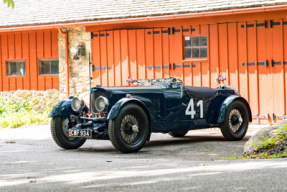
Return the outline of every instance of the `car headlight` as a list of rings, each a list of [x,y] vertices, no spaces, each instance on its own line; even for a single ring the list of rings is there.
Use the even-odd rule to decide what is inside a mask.
[[[107,106],[108,108],[109,103],[108,99],[105,97],[101,96],[97,98],[95,102],[95,108],[99,111],[103,111]]]
[[[72,100],[71,105],[72,109],[76,112],[77,112],[83,109],[85,105],[83,100],[77,97],[74,97]]]

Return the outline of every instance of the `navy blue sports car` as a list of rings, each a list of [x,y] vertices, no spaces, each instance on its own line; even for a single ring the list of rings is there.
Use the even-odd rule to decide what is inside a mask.
[[[90,89],[90,109],[81,98],[70,96],[70,98],[61,101],[54,107],[49,116],[52,118],[51,123],[51,130],[54,141],[61,147],[67,149],[76,149],[83,145],[87,139],[101,139],[110,140],[116,149],[124,153],[137,152],[144,146],[145,142],[149,140],[152,132],[167,133],[173,137],[183,137],[189,130],[219,127],[224,137],[228,140],[239,140],[243,138],[247,131],[249,123],[252,119],[250,107],[247,101],[233,88],[227,85],[221,85],[215,89],[207,87],[202,87],[184,86],[182,81],[172,77],[164,79],[158,79],[130,80],[131,86],[107,87],[102,87],[99,85]]]

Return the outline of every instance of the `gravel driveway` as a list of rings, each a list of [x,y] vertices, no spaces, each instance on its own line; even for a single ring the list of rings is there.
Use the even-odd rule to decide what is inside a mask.
[[[89,140],[80,148],[76,150],[64,150],[58,147],[51,138],[49,125],[14,129],[0,129],[0,191],[78,191],[82,190],[93,191],[188,191],[228,191],[233,190],[244,191],[252,190],[257,191],[275,190],[286,191],[285,176],[287,164],[286,159],[266,160],[254,160],[222,161],[222,157],[242,155],[243,146],[250,136],[260,129],[258,126],[251,126],[245,138],[241,141],[231,142],[225,140],[218,129],[190,131],[185,138],[175,139],[166,134],[153,134],[151,139],[140,152],[131,154],[123,154],[115,150],[110,141]]]

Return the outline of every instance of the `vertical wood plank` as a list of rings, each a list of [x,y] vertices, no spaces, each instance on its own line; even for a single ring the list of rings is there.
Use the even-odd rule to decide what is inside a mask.
[[[287,97],[286,99],[287,95],[287,25],[283,25],[283,52],[284,68],[284,90],[285,90],[284,95],[285,107],[284,105],[285,109],[285,113],[283,114],[287,115]],[[287,22],[287,19],[284,19],[283,22]]]
[[[108,85],[107,68],[107,47],[106,36],[106,32],[100,32],[100,63],[101,83],[102,86],[106,86]]]
[[[169,69],[170,63],[170,50],[169,45],[170,47],[169,40],[169,36],[170,28],[162,28],[162,31],[165,31],[165,33],[162,33],[162,60],[163,66],[165,66],[166,67],[162,69],[163,71],[163,78],[168,78],[170,75],[170,67]],[[191,75],[190,73],[189,76]]]
[[[36,33],[34,32],[30,32],[29,35],[30,54],[30,59],[29,57],[30,63],[30,83],[31,81],[30,88],[33,90],[38,90],[38,71],[37,54],[37,48]]]
[[[238,59],[237,54],[238,50],[237,43],[237,27],[236,23],[228,23],[228,52],[229,58],[228,56],[229,74],[229,84],[233,87],[238,90],[239,83],[238,80]]]
[[[53,30],[51,33],[52,49],[52,58],[58,58],[58,32],[57,30]]]
[[[154,77],[157,78],[162,78],[163,74],[162,73],[163,68],[162,70],[162,35],[161,28],[155,28],[153,32],[154,46]]]
[[[248,75],[248,80],[249,104],[251,108],[252,113],[254,114],[258,114],[258,103],[257,99],[258,95],[257,90],[258,90],[257,83],[257,72],[256,43],[256,23],[252,22],[247,22],[247,25],[254,25],[254,27],[248,27],[246,28],[247,34],[246,39],[247,37],[247,63],[246,63]]]
[[[122,81],[121,64],[121,45],[120,32],[119,30],[115,30],[114,33],[114,49],[115,65],[115,84],[116,86],[120,86],[122,85]]]
[[[214,82],[219,75],[219,68],[218,63],[219,65],[219,59],[218,54],[219,56],[218,45],[218,24],[211,24],[210,27],[210,49],[209,47],[210,55],[210,65],[211,87],[215,88],[216,86],[217,88],[217,83],[214,83]]]
[[[136,45],[137,49],[136,47],[137,54],[136,56],[137,58],[137,75],[138,79],[145,79],[146,77],[146,73],[145,56],[145,30],[143,29],[140,29],[136,30],[136,41],[137,39]]]
[[[9,88],[9,78],[7,78],[6,73],[7,73],[6,64],[6,60],[9,56],[8,55],[8,35],[6,34],[2,34],[1,37],[1,43],[2,59],[1,57],[2,61],[2,77],[3,87],[3,91],[7,91],[11,90]]]
[[[101,84],[101,80],[100,67],[100,45],[99,38],[99,34],[98,32],[93,34],[98,36],[94,36],[92,40],[92,51],[93,49],[92,56],[92,62],[95,68],[92,73],[93,75],[93,86],[95,86],[97,84]]]
[[[209,60],[207,57],[207,61],[203,61],[201,67],[202,72],[201,70],[201,72],[202,86],[210,87],[210,72],[209,68],[210,68],[209,64]],[[208,25],[201,25],[200,27],[201,35],[206,36],[207,36],[207,47],[211,46],[209,44],[209,40]],[[209,58],[209,53],[207,53],[208,55]]]
[[[52,80],[53,85],[53,89],[55,89],[59,90],[59,76],[54,77],[56,76],[54,76]]]
[[[120,35],[121,33],[120,39],[121,37],[121,61],[122,69],[121,67],[122,73],[122,84],[124,85],[128,85],[128,83],[126,81],[127,77],[128,79],[130,75],[129,62],[129,57],[128,52],[129,54],[128,41],[128,34],[127,30],[121,30]]]
[[[46,89],[45,84],[45,77],[43,77],[39,76],[38,79],[38,90],[43,91],[47,90]]]
[[[137,74],[137,47],[136,42],[137,44],[136,37],[136,30],[128,30],[128,42],[129,60],[129,64],[130,74],[132,78],[137,79],[138,79]]]
[[[114,56],[114,38],[113,31],[107,31],[107,34],[109,34],[109,36],[107,36],[107,49],[108,65],[108,86],[114,86],[115,84],[115,73]]]
[[[44,57],[47,58],[51,58],[52,54],[52,45],[51,36],[51,32],[50,30],[48,31],[44,31]]]
[[[153,30],[151,29],[146,29],[145,32],[145,50],[146,56],[145,54],[146,68],[147,78],[149,79],[153,79],[154,77],[154,55],[153,36]]]
[[[36,40],[37,46],[37,57],[39,58],[43,58],[44,56],[44,41],[43,43],[44,39],[44,36],[43,31],[38,31],[37,33],[36,31],[37,42]]]
[[[29,36],[28,32],[24,32],[26,33],[22,33],[22,47],[23,55],[23,59],[25,59],[25,65],[26,75],[23,79],[23,89],[30,90],[30,62],[29,51],[30,53],[29,46]]]
[[[15,38],[13,33],[9,33],[8,36],[8,58],[11,59],[15,59]]]
[[[22,47],[21,42],[22,44],[22,39],[21,32],[20,34],[19,32],[15,34],[15,59],[22,59]]]
[[[45,77],[45,90],[48,90],[53,88],[53,81],[52,77]]]
[[[21,77],[17,77],[16,79],[15,77],[16,83],[16,90],[21,89],[22,91],[23,87],[23,78]]]
[[[220,76],[226,77],[226,81],[224,81],[224,83],[229,84],[228,69],[228,60],[227,55],[228,50],[227,39],[228,38],[227,33],[227,25],[226,23],[224,24],[218,24],[219,42],[219,72]]]
[[[241,95],[248,100],[248,88],[247,69],[247,55],[246,57],[247,52],[246,41],[247,41],[246,36],[246,24],[245,22],[241,22],[236,25],[238,25],[237,30],[238,28],[238,48],[239,74],[239,80],[240,82],[239,89],[238,89]],[[241,26],[242,24],[244,27],[243,29]],[[244,66],[243,64],[244,62]]]

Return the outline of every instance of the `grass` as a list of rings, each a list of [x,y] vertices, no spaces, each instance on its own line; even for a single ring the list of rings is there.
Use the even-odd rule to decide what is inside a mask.
[[[25,125],[29,125],[35,123],[45,123],[51,121],[48,117],[50,110],[51,109],[47,109],[46,112],[42,113],[37,113],[32,111],[32,103],[30,102],[26,99],[25,101],[21,102],[16,102],[12,100],[5,100],[2,98],[0,98],[0,127],[4,128],[5,127],[9,127],[14,128]]]
[[[284,124],[276,127],[274,127],[278,130],[275,132],[277,135],[278,136],[271,138],[264,138],[263,136],[264,141],[256,143],[252,142],[251,145],[255,145],[256,147],[254,151],[254,152],[258,154],[251,155],[247,155],[240,157],[232,157],[234,156],[228,157],[224,157],[223,160],[230,160],[249,159],[266,159],[279,158],[283,158],[287,157],[287,149],[283,152],[278,152],[274,154],[270,154],[270,152],[265,152],[271,149],[278,149],[283,146],[287,146],[287,124]]]

